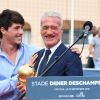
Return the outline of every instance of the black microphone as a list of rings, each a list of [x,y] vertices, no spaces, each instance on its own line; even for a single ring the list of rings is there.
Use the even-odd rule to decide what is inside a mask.
[[[82,35],[78,38],[80,39],[87,36],[90,30],[91,32],[93,25],[91,21],[86,21],[83,26],[83,32],[81,33]]]
[[[87,36],[89,31],[91,31],[93,26],[92,22],[88,21],[86,21],[83,26],[83,32],[82,32],[80,37],[79,35],[79,38],[67,49],[53,62],[52,62],[50,66],[48,66],[48,68],[44,70],[41,74],[42,75],[37,76],[40,77],[42,76],[50,69],[63,57],[65,53],[69,51],[71,47],[73,47],[78,41],[84,37],[86,37]]]
[[[83,26],[83,29],[87,31],[91,31],[93,26],[92,22],[90,21],[86,21]]]

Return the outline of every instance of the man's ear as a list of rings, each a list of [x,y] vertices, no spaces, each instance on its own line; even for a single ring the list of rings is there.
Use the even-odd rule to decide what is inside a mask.
[[[1,27],[0,30],[2,34],[5,34],[6,31],[4,27]]]

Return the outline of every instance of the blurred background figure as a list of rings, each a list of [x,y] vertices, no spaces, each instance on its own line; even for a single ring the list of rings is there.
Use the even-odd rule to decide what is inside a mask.
[[[93,26],[92,31],[91,29],[91,33],[88,37],[88,41],[89,49],[89,53],[87,58],[88,58],[86,67],[89,68],[94,68],[93,53],[92,55],[91,50],[91,46],[90,46],[93,39],[96,35],[97,34],[96,30],[96,26]],[[93,48],[92,49],[93,51]]]
[[[95,67],[96,68],[100,68],[100,27],[98,28],[97,29],[97,34],[93,39],[91,42],[90,47],[90,51],[93,55],[93,59]],[[93,49],[94,49],[94,50],[93,51]]]

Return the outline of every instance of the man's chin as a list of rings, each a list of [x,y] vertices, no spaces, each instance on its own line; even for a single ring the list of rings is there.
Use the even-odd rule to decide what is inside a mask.
[[[22,41],[19,41],[15,43],[18,45],[20,45]]]
[[[56,44],[50,43],[46,43],[48,44],[45,44],[47,48],[51,48]]]

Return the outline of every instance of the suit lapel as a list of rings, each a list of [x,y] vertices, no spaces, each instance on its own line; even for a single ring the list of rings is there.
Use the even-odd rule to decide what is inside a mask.
[[[47,65],[47,67],[51,65],[57,58],[58,60],[58,58],[66,49],[65,45],[62,43],[60,45],[55,51]]]
[[[57,48],[52,56],[49,61],[47,65],[46,69],[56,60],[57,60],[62,53],[67,49],[63,43],[62,42],[58,48]],[[38,66],[38,65],[42,56],[43,56],[44,50],[43,48],[39,53],[38,51],[38,59],[36,61],[35,66],[34,67],[36,71]],[[53,66],[50,68],[51,69]]]

